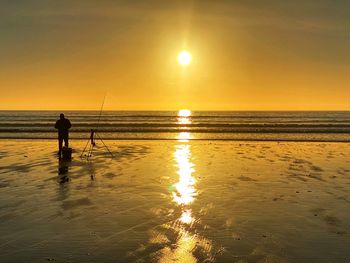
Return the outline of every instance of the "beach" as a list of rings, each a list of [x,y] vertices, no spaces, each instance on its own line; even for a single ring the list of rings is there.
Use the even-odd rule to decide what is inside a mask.
[[[279,1],[239,0],[206,1],[114,0],[13,1],[5,0],[0,5],[0,263],[329,263],[350,263],[350,14],[350,1],[338,0]]]
[[[54,140],[0,140],[0,262],[235,262],[348,262],[350,242],[350,144],[345,142],[213,141],[209,140],[195,141],[185,140],[111,140],[105,141],[113,154],[113,159],[100,142],[92,157],[88,159],[79,157],[87,141],[72,139],[73,161],[59,161],[56,155],[58,143]]]

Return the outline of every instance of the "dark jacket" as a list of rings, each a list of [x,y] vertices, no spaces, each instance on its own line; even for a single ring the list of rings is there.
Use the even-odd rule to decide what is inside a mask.
[[[57,120],[57,121],[55,125],[55,128],[59,130],[58,131],[59,135],[63,136],[68,135],[68,131],[71,127],[72,126],[69,120],[67,119],[61,119]]]

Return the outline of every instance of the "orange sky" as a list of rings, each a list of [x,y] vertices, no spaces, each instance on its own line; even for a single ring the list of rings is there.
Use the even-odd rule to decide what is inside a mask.
[[[175,110],[181,108],[196,110],[350,110],[350,50],[350,18],[348,14],[350,3],[341,0],[287,1],[209,1],[163,1],[159,0],[145,1],[91,1],[7,1],[0,3],[0,92],[0,109],[37,109],[41,110],[60,109],[85,109],[98,110],[106,93],[105,109],[126,110]],[[178,64],[177,55],[185,47],[193,56],[192,63],[187,68]]]

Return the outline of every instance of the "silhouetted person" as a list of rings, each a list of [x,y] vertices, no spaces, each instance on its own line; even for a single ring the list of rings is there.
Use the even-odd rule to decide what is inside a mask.
[[[63,141],[64,141],[65,145],[65,147],[68,147],[69,143],[69,130],[71,127],[72,126],[69,120],[64,117],[64,114],[61,113],[60,115],[60,119],[56,121],[55,127],[58,131],[58,135],[59,147],[58,155],[61,157]]]

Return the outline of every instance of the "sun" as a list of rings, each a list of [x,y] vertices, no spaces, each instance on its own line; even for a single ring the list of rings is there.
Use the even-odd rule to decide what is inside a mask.
[[[192,55],[188,51],[184,50],[182,51],[178,54],[178,61],[180,64],[185,66],[190,64],[192,59]]]

